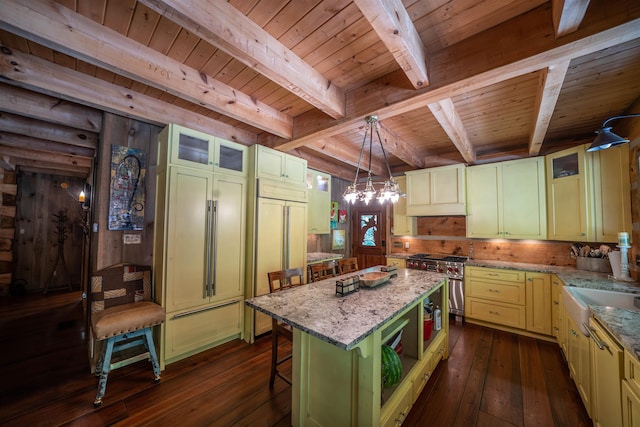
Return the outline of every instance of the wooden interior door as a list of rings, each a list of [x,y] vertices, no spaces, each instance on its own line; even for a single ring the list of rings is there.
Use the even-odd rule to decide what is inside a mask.
[[[352,211],[352,222],[353,226],[352,235],[352,255],[358,258],[358,267],[362,269],[373,266],[386,264],[386,240],[387,236],[386,227],[386,206],[376,203],[369,206],[361,206],[355,207]]]

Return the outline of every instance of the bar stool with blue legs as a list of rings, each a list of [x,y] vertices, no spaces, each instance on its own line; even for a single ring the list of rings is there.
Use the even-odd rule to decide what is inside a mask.
[[[149,266],[140,266],[128,264],[120,264],[98,271],[91,279],[91,315],[92,335],[96,342],[101,342],[102,346],[95,373],[99,377],[98,390],[94,403],[95,407],[99,406],[105,393],[107,380],[110,371],[145,359],[151,362],[156,383],[160,378],[160,369],[152,335],[152,327],[165,322],[165,312],[161,306],[151,301],[151,270]],[[114,355],[120,356],[119,360],[112,362]]]

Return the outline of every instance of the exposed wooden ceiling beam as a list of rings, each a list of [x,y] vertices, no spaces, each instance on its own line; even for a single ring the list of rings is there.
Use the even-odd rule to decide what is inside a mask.
[[[0,113],[0,131],[10,132],[16,134],[28,136],[44,140],[54,141],[86,148],[94,150],[98,147],[99,135],[93,132],[84,132],[77,129],[66,126],[54,124],[11,113]]]
[[[554,111],[558,98],[569,67],[570,61],[565,61],[560,63],[552,65],[540,71],[538,90],[536,96],[536,113],[534,119],[534,126],[532,130],[529,145],[529,155],[533,156],[537,156],[540,152],[541,147]]]
[[[451,99],[447,98],[427,105],[436,119],[447,134],[452,142],[456,147],[466,162],[470,163],[474,163],[476,159],[476,153],[471,143],[466,130],[459,116]]]
[[[596,52],[606,48],[640,38],[640,17],[618,13],[608,20],[609,28],[602,22],[596,22],[558,40],[545,36],[551,30],[549,12],[544,6],[531,13],[488,30],[490,34],[476,36],[456,44],[435,54],[431,61],[431,85],[426,91],[410,92],[388,82],[385,77],[348,93],[347,103],[353,106],[351,115],[338,121],[324,120],[312,114],[302,114],[294,119],[295,139],[288,141],[273,141],[274,148],[286,152],[313,140],[326,138],[355,129],[359,126],[366,115],[376,114],[382,122],[385,118],[396,116],[436,102],[495,84],[525,74],[546,68],[549,63],[559,63]],[[502,35],[512,33],[516,27],[519,33],[532,37],[531,43],[521,39],[502,41]],[[480,58],[498,58],[502,60],[501,64],[493,65]],[[496,54],[496,46],[501,46],[503,54]]]
[[[27,159],[40,162],[46,162],[50,164],[61,165],[72,167],[84,168],[88,169],[92,167],[93,159],[76,156],[64,154],[41,151],[28,149],[11,147],[0,145],[0,156],[4,155],[9,156],[14,160],[16,164],[20,164],[15,159]]]
[[[356,4],[365,17],[369,21],[373,28],[387,48],[393,55],[399,65],[415,89],[429,85],[426,52],[423,42],[401,0],[355,0]]]
[[[13,51],[5,46],[0,46],[0,79],[11,84],[29,88],[40,92],[70,100],[125,116],[164,126],[169,123],[175,123],[247,145],[256,144],[256,135],[252,133],[195,113],[189,110],[169,104],[160,100],[50,62],[40,58],[17,51]]]
[[[27,172],[37,174],[48,174],[62,176],[76,177],[83,178],[87,178],[89,174],[89,170],[62,169],[54,165],[47,165],[40,162],[29,162],[25,160],[19,167],[21,172]],[[32,166],[32,164],[37,166]]]
[[[330,157],[334,157],[347,164],[353,166],[354,171],[358,164],[358,160],[360,155],[360,146],[356,147],[351,141],[345,140],[343,142],[342,137],[336,137],[329,141],[325,140],[317,141],[307,145],[306,147],[319,152]],[[386,176],[388,173],[384,161],[376,157],[372,157],[371,166],[371,171],[373,175],[380,176]],[[368,150],[365,151],[361,164],[361,170],[367,171],[369,168],[368,157]],[[350,175],[352,180],[355,172]]]
[[[425,167],[424,159],[416,155],[414,148],[402,138],[386,126],[381,121],[379,124],[382,131],[381,136],[384,141],[387,154],[392,154],[410,166],[414,168],[420,169]]]
[[[17,0],[5,0],[3,6],[3,12],[0,16],[0,27],[53,49],[172,94],[178,97],[287,139],[292,136],[292,118],[221,82],[119,33],[95,22],[55,2],[36,0],[25,2]]]
[[[556,37],[561,37],[576,31],[583,19],[590,2],[589,0],[552,0],[553,21]]]
[[[41,151],[46,151],[84,157],[90,159],[94,157],[95,153],[94,149],[57,142],[21,135],[0,131],[0,145],[9,146],[9,147],[29,149]],[[46,127],[46,124],[41,125]]]
[[[102,126],[102,111],[38,93],[6,84],[0,83],[0,110],[40,120],[91,132],[99,133]]]
[[[345,96],[343,91],[272,36],[227,2],[222,1],[194,0],[139,0],[144,4],[230,55],[311,104],[333,118],[340,118],[346,115]]]
[[[308,166],[310,168],[319,170],[329,174],[335,177],[343,179],[347,181],[353,181],[355,172],[350,171],[349,169],[344,167],[344,163],[337,161],[329,161],[319,156],[311,155],[301,149],[296,149],[291,153],[298,157],[307,160]]]

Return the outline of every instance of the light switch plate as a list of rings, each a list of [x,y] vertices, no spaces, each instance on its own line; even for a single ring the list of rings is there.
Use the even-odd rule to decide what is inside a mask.
[[[140,244],[141,242],[141,235],[139,234],[123,234],[123,242],[125,245],[130,244]]]

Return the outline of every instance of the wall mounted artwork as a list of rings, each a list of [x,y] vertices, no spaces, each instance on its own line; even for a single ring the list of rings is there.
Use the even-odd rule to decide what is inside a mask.
[[[146,155],[144,151],[117,145],[112,145],[111,161],[111,179],[108,230],[143,230],[144,224],[145,183],[146,169]]]

